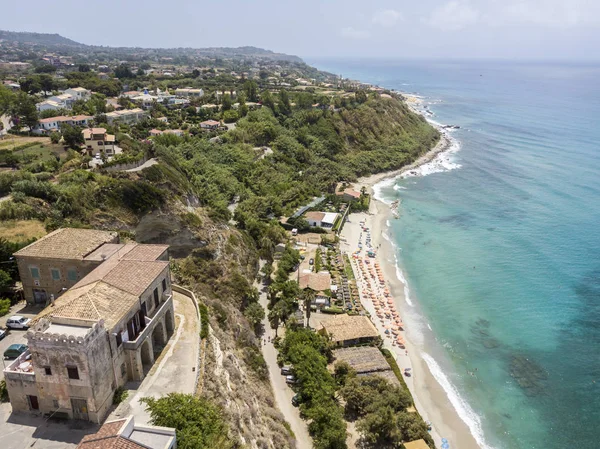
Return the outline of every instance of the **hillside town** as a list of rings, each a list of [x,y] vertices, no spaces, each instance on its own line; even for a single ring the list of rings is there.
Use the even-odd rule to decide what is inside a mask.
[[[133,49],[114,51],[83,46],[56,35],[0,33],[0,251],[6,279],[0,302],[0,348],[5,358],[0,387],[0,428],[12,447],[145,448],[203,447],[304,448],[382,447],[370,422],[382,405],[398,418],[398,428],[380,439],[408,449],[435,448],[433,429],[417,410],[409,389],[412,374],[403,337],[404,323],[395,307],[366,218],[373,211],[371,191],[356,181],[358,175],[401,167],[437,143],[440,135],[406,105],[400,93],[316,70],[295,57],[252,48],[191,50],[186,53]],[[393,156],[386,145],[413,131],[417,137]],[[175,418],[171,410],[188,410]]]

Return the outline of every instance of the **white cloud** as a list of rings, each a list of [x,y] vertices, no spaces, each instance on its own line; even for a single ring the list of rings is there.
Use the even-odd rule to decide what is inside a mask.
[[[373,24],[388,28],[395,26],[397,22],[403,20],[402,14],[395,10],[390,9],[386,10],[381,10],[377,11],[373,14],[372,21]]]
[[[446,31],[453,31],[460,30],[478,21],[480,15],[479,12],[471,7],[468,2],[461,0],[452,0],[439,7],[435,8],[428,19],[424,21],[431,26]]]
[[[345,38],[350,39],[366,39],[370,37],[370,33],[368,32],[369,31],[356,29],[352,27],[345,27],[340,30],[340,35]]]
[[[548,1],[544,4],[539,4],[539,2],[518,0],[508,4],[505,10],[509,20],[516,22],[523,22],[552,27],[566,28],[577,25],[583,20],[583,14],[577,1],[566,2],[560,1]]]

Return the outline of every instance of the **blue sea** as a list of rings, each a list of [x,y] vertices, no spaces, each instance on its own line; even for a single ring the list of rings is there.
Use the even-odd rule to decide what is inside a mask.
[[[391,220],[388,232],[397,253],[399,271],[407,280],[412,308],[422,330],[409,329],[436,374],[483,446],[500,449],[563,448],[597,449],[600,442],[600,65],[584,64],[445,61],[308,60],[318,68],[348,77],[423,96],[435,122],[461,126],[450,134],[460,149],[447,156],[448,161],[426,176],[398,179],[381,186],[377,194],[385,201],[401,199],[400,220]]]

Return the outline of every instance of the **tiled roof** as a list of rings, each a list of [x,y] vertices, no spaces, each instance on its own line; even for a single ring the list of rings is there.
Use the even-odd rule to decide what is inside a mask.
[[[125,291],[139,297],[153,282],[169,264],[167,261],[149,261],[121,260],[107,275],[103,277],[103,282],[107,283],[117,288]]]
[[[148,449],[147,446],[142,445],[126,438],[119,436],[110,436],[102,439],[98,439],[85,442],[81,442],[77,447],[77,449]]]
[[[126,421],[126,419],[116,421],[108,422],[102,425],[98,431],[94,434],[87,435],[82,439],[82,443],[85,442],[110,436],[114,436],[118,435],[121,428]]]
[[[47,307],[36,316],[33,321],[37,322],[40,318],[45,318],[52,322],[54,318],[62,318],[84,320],[94,322],[104,319],[106,328],[111,329],[128,313],[135,304],[139,302],[139,297],[101,281],[97,281],[82,287],[70,289],[57,299],[54,304]]]
[[[157,260],[164,252],[168,250],[169,246],[168,245],[150,244],[138,244],[130,251],[121,257],[122,260],[129,260],[152,261]]]
[[[316,221],[320,221],[324,219],[322,218],[325,218],[325,213],[323,212],[310,211],[305,214],[305,218]]]
[[[20,250],[15,253],[16,256],[27,256],[43,258],[82,259],[101,245],[105,243],[111,242],[117,237],[117,233],[105,231],[87,229],[67,228],[61,228],[41,238],[35,242]]]

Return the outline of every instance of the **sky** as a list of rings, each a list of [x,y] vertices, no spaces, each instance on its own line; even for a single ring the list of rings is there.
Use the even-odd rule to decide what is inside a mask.
[[[107,0],[86,2],[67,0],[44,1],[28,0],[26,7],[18,2],[6,2],[0,14],[0,30],[57,33],[82,43],[113,46],[169,47],[254,46],[308,58],[337,58],[360,57],[393,58],[431,58],[547,60],[600,60],[600,0],[340,0],[305,1],[271,0],[228,0],[224,2],[200,0]]]

